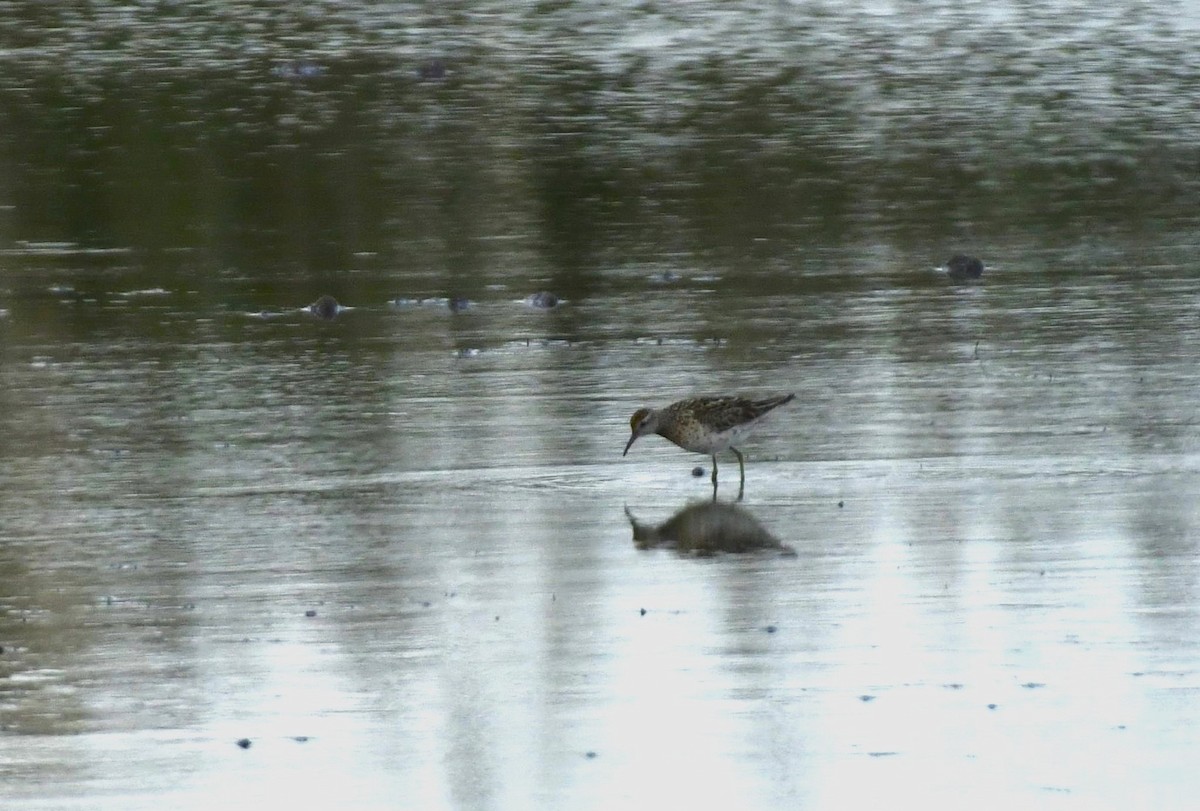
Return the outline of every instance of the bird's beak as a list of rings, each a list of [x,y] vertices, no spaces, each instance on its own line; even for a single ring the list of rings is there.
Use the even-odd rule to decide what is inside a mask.
[[[622,455],[624,457],[628,452],[630,448],[639,437],[639,434],[634,433],[627,444]]]

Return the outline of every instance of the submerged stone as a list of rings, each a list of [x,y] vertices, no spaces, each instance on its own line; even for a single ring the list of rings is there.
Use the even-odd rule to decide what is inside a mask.
[[[540,309],[550,309],[556,307],[560,302],[559,297],[554,293],[545,291],[541,291],[530,295],[525,301],[529,306]]]
[[[957,281],[981,278],[984,266],[981,260],[975,257],[964,254],[955,254],[946,264],[947,272],[950,278]]]
[[[308,309],[310,313],[324,320],[332,320],[338,315],[342,308],[336,300],[336,299],[328,295],[323,295],[310,305]]]

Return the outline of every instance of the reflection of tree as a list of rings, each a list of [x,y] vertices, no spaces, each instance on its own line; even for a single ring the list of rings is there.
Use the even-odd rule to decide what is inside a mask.
[[[664,523],[656,526],[640,524],[627,507],[625,512],[633,530],[634,542],[638,549],[670,547],[682,553],[704,556],[722,552],[745,552],[757,550],[778,550],[788,555],[795,555],[794,549],[782,543],[767,530],[745,509],[728,503],[704,501],[685,506]]]

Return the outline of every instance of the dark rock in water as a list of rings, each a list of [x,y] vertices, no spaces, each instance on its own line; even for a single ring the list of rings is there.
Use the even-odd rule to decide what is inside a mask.
[[[311,313],[319,318],[326,320],[331,320],[335,318],[342,309],[336,300],[331,296],[327,295],[323,295],[308,308]]]
[[[691,474],[694,477],[699,478],[705,476],[705,469],[701,466],[697,466],[692,469]]]
[[[314,609],[309,609],[305,611],[305,617],[309,618],[313,618],[317,616],[317,611]]]
[[[955,254],[946,264],[947,272],[950,278],[957,281],[972,279],[981,278],[984,268],[982,261],[975,257],[963,254]]]
[[[737,553],[759,550],[776,550],[787,556],[795,556],[795,550],[782,543],[763,527],[748,511],[732,504],[704,501],[686,506],[661,525],[651,526],[639,524],[627,507],[625,511],[633,531],[634,542],[639,550],[660,547],[675,548],[679,553],[708,556],[721,552]]]
[[[435,81],[444,79],[447,74],[447,66],[444,60],[437,58],[433,58],[421,64],[417,70],[417,77],[423,81]]]
[[[670,284],[682,280],[680,274],[670,270],[666,270],[661,272],[652,274],[648,277],[650,282],[656,284]]]
[[[552,309],[560,303],[560,298],[555,294],[550,292],[542,291],[531,295],[525,300],[529,305],[535,308],[544,309]]]
[[[247,738],[244,738],[237,741],[237,746],[244,749],[249,749],[252,743],[251,740]]]
[[[296,60],[277,64],[272,69],[272,73],[279,78],[294,80],[301,80],[317,78],[325,74],[327,69],[322,65],[308,60]]]

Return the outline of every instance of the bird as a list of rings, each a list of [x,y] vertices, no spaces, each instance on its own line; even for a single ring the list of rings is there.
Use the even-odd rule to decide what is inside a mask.
[[[658,434],[686,450],[711,456],[713,463],[711,478],[715,497],[718,477],[717,454],[727,449],[732,450],[739,462],[740,475],[739,500],[744,490],[744,456],[733,444],[748,435],[768,413],[794,399],[794,393],[758,399],[736,396],[713,396],[684,399],[659,409],[641,408],[634,412],[630,420],[632,434],[622,455],[626,455],[636,440],[649,434]]]

